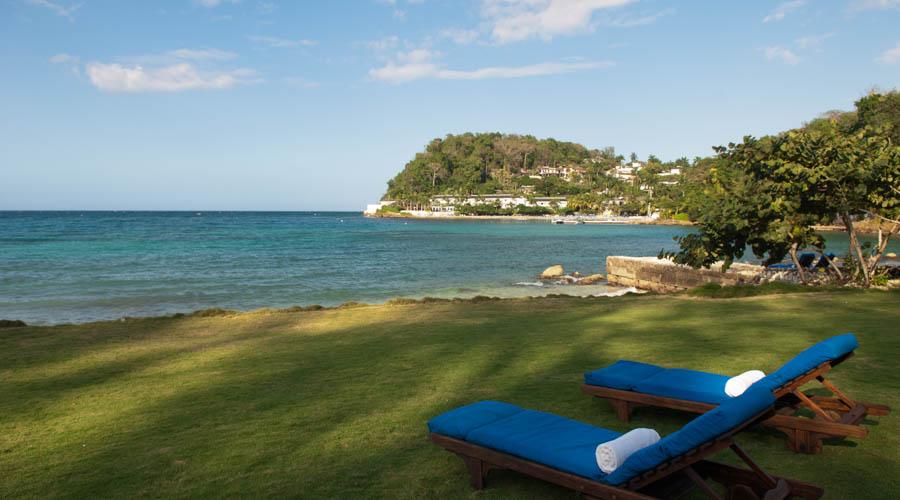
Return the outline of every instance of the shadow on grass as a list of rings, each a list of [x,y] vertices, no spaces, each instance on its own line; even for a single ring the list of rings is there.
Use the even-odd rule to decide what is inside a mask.
[[[0,496],[130,496],[465,497],[471,495],[461,460],[427,442],[426,420],[448,409],[482,399],[502,400],[620,430],[643,426],[668,434],[694,418],[684,413],[648,408],[639,409],[630,425],[617,421],[607,404],[580,393],[581,374],[623,358],[726,373],[758,368],[770,371],[813,342],[847,330],[857,331],[866,357],[882,363],[880,369],[857,365],[862,355],[836,369],[840,384],[863,398],[895,405],[897,381],[889,356],[898,352],[898,341],[886,323],[897,320],[896,300],[875,318],[869,311],[880,308],[869,297],[838,299],[818,294],[809,300],[698,300],[654,297],[616,301],[553,299],[465,304],[426,304],[252,317],[169,320],[134,324],[131,343],[142,348],[129,352],[127,342],[102,338],[128,331],[99,325],[92,339],[74,353],[34,353],[38,367],[72,363],[91,353],[123,349],[122,355],[99,357],[96,364],[53,375],[49,380],[30,378],[19,394],[40,399],[41,412],[22,411],[27,402],[0,403],[0,423],[12,443],[0,466]],[[822,456],[792,455],[777,430],[755,428],[737,437],[753,456],[773,472],[821,484],[836,498],[849,494],[870,497],[896,490],[896,477],[884,472],[899,460],[894,443],[899,429],[889,417],[880,417],[878,433],[887,443],[860,442],[858,447],[828,445]],[[572,498],[570,492],[508,472],[494,471],[482,498]],[[62,411],[53,405],[73,398],[85,404]],[[51,346],[64,350],[72,332]],[[48,349],[44,340],[30,349]]]

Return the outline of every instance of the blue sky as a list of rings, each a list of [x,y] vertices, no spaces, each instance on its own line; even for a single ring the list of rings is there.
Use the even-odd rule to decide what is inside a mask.
[[[710,154],[713,145],[794,127],[828,109],[847,109],[871,87],[896,88],[900,78],[900,0],[787,1],[541,0],[373,0],[348,1],[210,0],[129,1],[109,0],[0,0],[0,104],[5,118],[0,125],[0,209],[356,210],[380,197],[388,180],[431,138],[466,131],[498,131],[530,134],[669,159]]]

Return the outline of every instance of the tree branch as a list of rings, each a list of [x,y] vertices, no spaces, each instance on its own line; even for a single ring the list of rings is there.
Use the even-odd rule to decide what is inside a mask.
[[[881,215],[865,210],[862,211],[868,215],[875,217],[884,221],[892,223],[896,226],[896,225],[900,225],[900,221],[881,216]]]

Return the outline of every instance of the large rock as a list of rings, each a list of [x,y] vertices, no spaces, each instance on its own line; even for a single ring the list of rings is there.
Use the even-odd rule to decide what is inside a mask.
[[[584,277],[577,282],[580,285],[590,285],[595,284],[604,280],[605,280],[605,276],[602,274],[595,274]]]
[[[565,273],[564,269],[562,265],[554,265],[549,267],[542,272],[540,276],[541,279],[552,279],[562,277]]]

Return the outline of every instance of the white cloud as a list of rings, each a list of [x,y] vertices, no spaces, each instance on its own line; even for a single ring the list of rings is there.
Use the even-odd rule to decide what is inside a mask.
[[[223,4],[238,4],[242,0],[195,0],[195,4],[196,3],[204,7],[210,8],[217,7]]]
[[[318,42],[307,39],[289,39],[267,36],[249,36],[248,39],[252,42],[269,46],[275,48],[291,48],[303,46],[315,46]]]
[[[168,52],[167,54],[177,59],[194,60],[230,60],[238,57],[238,55],[232,52],[229,52],[216,49],[187,49],[183,48]]]
[[[236,59],[239,55],[232,52],[211,48],[182,48],[161,53],[140,55],[117,58],[119,62],[129,65],[155,66],[172,65],[187,61],[201,62],[209,64]]]
[[[584,70],[608,67],[614,63],[608,62],[574,61],[568,62],[547,62],[522,66],[506,66],[488,67],[471,70],[461,70],[447,69],[438,64],[435,59],[439,57],[440,53],[425,49],[415,49],[410,51],[397,53],[393,59],[383,66],[369,71],[369,77],[375,80],[398,84],[426,78],[449,80],[476,80],[502,78],[517,78],[561,74]]]
[[[880,56],[876,58],[876,62],[883,64],[895,64],[900,62],[900,42],[896,46],[883,52]]]
[[[58,65],[66,66],[74,76],[81,76],[81,70],[79,62],[80,57],[65,53],[59,53],[49,58],[49,62]]]
[[[821,47],[825,40],[833,36],[833,33],[826,33],[828,34],[816,35],[812,35],[799,38],[795,40],[797,46],[801,49],[817,49]]]
[[[79,3],[77,4],[69,4],[67,5],[62,3],[49,0],[26,0],[28,4],[41,7],[48,9],[58,15],[66,18],[71,21],[74,20],[73,14],[77,10],[84,4]]]
[[[531,38],[551,39],[556,36],[572,35],[593,30],[592,19],[595,11],[623,6],[632,3],[637,0],[482,0],[482,14],[488,21],[491,26],[491,36],[497,43],[506,43],[524,40]]]
[[[475,80],[495,78],[515,78],[552,75],[570,73],[583,70],[603,68],[612,66],[612,62],[547,62],[515,67],[487,67],[469,71],[453,70],[441,70],[437,76],[442,79],[452,79]]]
[[[475,42],[478,37],[478,32],[473,30],[468,30],[452,28],[448,28],[440,31],[438,36],[441,38],[448,39],[460,45],[466,45]]]
[[[637,15],[623,15],[608,19],[602,22],[604,25],[623,28],[649,25],[661,18],[674,13],[676,9],[669,8],[657,12],[649,13],[644,13]]]
[[[309,80],[303,77],[288,77],[283,79],[284,83],[291,85],[309,89],[313,88],[317,88],[321,86],[319,82]]]
[[[799,63],[799,58],[790,50],[784,47],[778,46],[772,46],[770,47],[766,47],[763,51],[766,59],[772,61],[777,60],[789,65],[795,65]]]
[[[406,12],[398,7],[398,3],[397,0],[376,0],[377,2],[392,7],[392,14],[395,19],[402,21],[406,20]],[[417,3],[421,3],[423,2],[408,1],[407,3],[412,4]]]
[[[183,63],[157,68],[145,68],[139,65],[130,66],[93,62],[86,66],[87,75],[94,86],[103,91],[135,93],[142,92],[174,92],[190,90],[205,90],[224,89],[243,84],[261,82],[255,71],[248,69],[239,69],[227,71],[202,71],[189,63]]]
[[[365,43],[368,48],[377,52],[382,52],[394,49],[398,46],[400,41],[398,36],[392,35],[379,39]]]
[[[877,10],[900,9],[900,0],[855,0],[851,5],[851,10]]]
[[[49,59],[50,62],[56,64],[69,64],[76,63],[79,61],[79,57],[64,53],[60,53],[53,56]]]
[[[764,17],[763,22],[766,23],[774,21],[780,21],[784,19],[786,15],[806,5],[807,0],[792,0],[790,1],[784,2],[778,5],[771,13]]]

